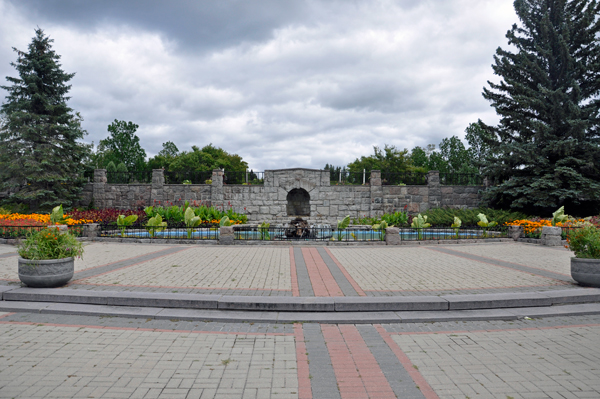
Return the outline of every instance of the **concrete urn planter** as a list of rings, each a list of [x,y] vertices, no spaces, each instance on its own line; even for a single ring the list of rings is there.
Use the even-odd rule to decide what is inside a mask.
[[[49,288],[63,286],[74,276],[74,258],[70,257],[68,258],[49,260],[31,260],[18,257],[18,270],[19,278],[26,286],[37,288]]]
[[[571,258],[571,277],[581,285],[585,286],[600,287],[600,259],[595,259],[575,258]]]

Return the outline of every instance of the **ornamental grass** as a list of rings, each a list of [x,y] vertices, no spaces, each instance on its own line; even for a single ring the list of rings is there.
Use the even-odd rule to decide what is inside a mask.
[[[36,260],[47,260],[60,259],[72,257],[81,257],[83,253],[83,245],[72,235],[68,233],[61,233],[58,228],[48,228],[30,233],[24,241],[18,248],[18,252],[21,257],[25,259]]]

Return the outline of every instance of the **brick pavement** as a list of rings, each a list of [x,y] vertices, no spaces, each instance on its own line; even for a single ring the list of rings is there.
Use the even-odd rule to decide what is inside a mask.
[[[226,249],[216,246],[188,247],[184,251],[111,272],[102,275],[94,276],[78,282],[92,285],[172,287],[177,288],[215,288],[227,290],[245,289],[274,290],[291,290],[290,265],[289,249],[285,248],[273,247],[230,247]]]
[[[468,254],[477,255],[486,258],[499,260],[538,269],[545,270],[563,275],[570,276],[570,260],[573,256],[573,253],[564,247],[548,247],[537,245],[522,243],[493,243],[489,244],[467,245],[439,246],[458,252],[463,252]]]
[[[566,317],[512,321],[425,323],[374,325],[295,324],[213,323],[17,313],[0,315],[0,397],[31,398],[39,397],[182,398],[428,398],[600,398],[600,316]]]
[[[439,396],[450,398],[483,397],[543,398],[547,397],[566,398],[570,397],[589,398],[600,397],[600,324],[523,329],[508,329],[477,331],[449,331],[445,333],[401,333],[391,336]]]
[[[75,272],[78,272],[107,265],[150,254],[173,247],[166,245],[144,245],[113,243],[84,243],[84,257],[75,259]],[[0,257],[0,280],[5,280],[18,281],[18,275],[15,257],[10,257],[6,258]],[[16,253],[16,247],[7,245],[0,245],[0,253]]]
[[[68,287],[96,291],[111,290],[192,293],[261,296],[398,296],[468,294],[551,290],[576,287],[568,275],[570,252],[560,248],[548,248],[518,243],[465,244],[449,246],[351,247],[296,247],[248,246],[228,247],[205,245],[156,245],[109,243],[87,243],[83,260],[76,260],[76,274]],[[18,282],[14,253],[15,248],[7,245],[0,246],[0,284]]]
[[[565,285],[565,282],[512,269],[441,253],[431,250],[426,247],[376,248],[364,248],[330,248],[331,252],[339,261],[364,291],[441,291],[475,289],[496,289],[503,288]]]

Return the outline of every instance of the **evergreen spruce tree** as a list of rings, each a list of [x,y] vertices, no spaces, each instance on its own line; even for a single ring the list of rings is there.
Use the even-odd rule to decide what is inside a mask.
[[[564,204],[568,213],[581,214],[592,211],[589,206],[597,209],[600,197],[600,121],[599,116],[600,98],[600,49],[598,37],[600,30],[600,4],[595,0],[516,0],[513,5],[522,24],[513,26],[506,36],[510,45],[516,48],[515,52],[497,48],[493,71],[503,79],[499,84],[488,82],[490,88],[484,88],[483,97],[490,101],[500,117],[500,124],[494,127],[480,124],[486,131],[490,154],[482,171],[496,185],[485,192],[484,199],[492,206],[516,208],[544,215]]]
[[[67,105],[67,94],[71,86],[66,84],[74,75],[63,72],[59,63],[60,56],[53,51],[51,45],[53,41],[38,28],[27,52],[14,49],[18,56],[16,63],[11,63],[19,73],[20,78],[6,77],[12,86],[0,86],[9,92],[2,107],[4,119],[0,133],[0,162],[3,166],[0,170],[0,191],[7,190],[13,194],[9,198],[10,202],[27,204],[33,209],[50,209],[60,204],[68,208],[73,206],[78,199],[84,182],[84,167],[81,161],[89,154],[89,146],[79,142],[87,133],[81,128],[82,118]]]

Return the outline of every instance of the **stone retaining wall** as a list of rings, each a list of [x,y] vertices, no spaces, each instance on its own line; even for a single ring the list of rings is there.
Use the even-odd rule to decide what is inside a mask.
[[[405,209],[412,214],[426,211],[430,208],[443,206],[461,208],[474,208],[478,206],[483,186],[440,186],[438,171],[430,171],[427,177],[427,185],[417,186],[394,186],[382,185],[380,171],[372,171],[369,185],[331,185],[329,171],[297,168],[265,171],[263,185],[223,185],[223,170],[213,170],[212,184],[165,184],[163,169],[153,170],[152,184],[107,184],[106,170],[95,170],[94,183],[88,184],[84,201],[94,199],[94,205],[99,208],[113,207],[122,209],[143,207],[169,201],[179,205],[185,200],[224,208],[246,213],[250,222],[289,222],[291,217],[300,216],[312,223],[331,223],[348,215],[354,218],[365,216],[372,217]],[[290,214],[291,209],[302,209],[303,215]]]

